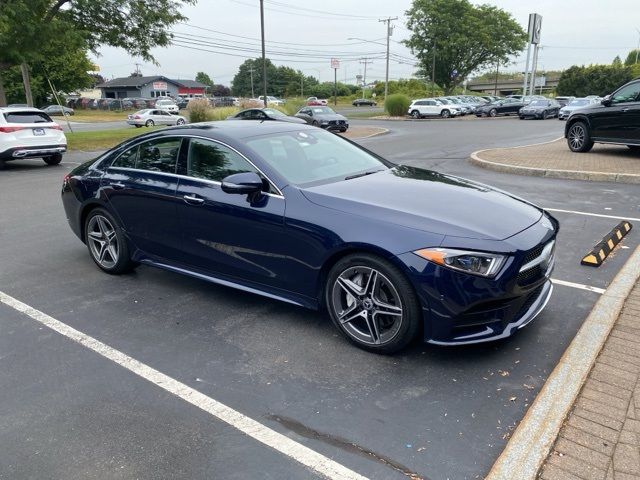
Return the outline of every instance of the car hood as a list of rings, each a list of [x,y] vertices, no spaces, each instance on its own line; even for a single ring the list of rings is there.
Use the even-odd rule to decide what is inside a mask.
[[[281,121],[292,123],[300,124],[304,124],[308,123],[304,120],[300,118],[291,116],[286,116],[284,117],[277,117],[276,120]]]
[[[498,190],[457,177],[408,166],[399,166],[388,170],[352,179],[301,189],[308,200],[318,205],[356,215],[371,217],[384,222],[424,231],[448,236],[490,240],[503,240],[518,233],[540,220],[543,211],[531,204]]]

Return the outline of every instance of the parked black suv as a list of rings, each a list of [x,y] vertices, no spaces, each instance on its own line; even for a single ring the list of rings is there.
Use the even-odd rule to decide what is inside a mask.
[[[598,104],[578,110],[571,114],[565,127],[565,134],[570,150],[574,152],[588,152],[592,147],[594,143],[604,143],[623,144],[634,150],[640,150],[640,77],[622,86],[612,94],[607,96]]]

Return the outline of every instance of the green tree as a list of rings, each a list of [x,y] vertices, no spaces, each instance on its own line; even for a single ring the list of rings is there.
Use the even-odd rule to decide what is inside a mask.
[[[616,67],[620,67],[623,65],[620,56],[616,56],[613,60],[612,65]]]
[[[581,97],[589,95],[596,95],[603,96],[612,92],[618,87],[632,79],[634,75],[632,67],[627,66],[605,65],[577,66],[574,65],[563,72],[560,78],[556,91],[560,95],[569,95]]]
[[[443,88],[445,93],[449,93],[474,71],[497,64],[506,64],[511,56],[522,51],[526,43],[526,33],[507,11],[488,5],[473,6],[468,0],[413,0],[412,6],[407,12],[407,27],[412,33],[409,39],[404,42],[419,60],[419,74],[432,80]],[[432,75],[435,54],[435,78],[431,79]]]
[[[266,59],[267,75],[267,94],[280,97],[299,95],[302,87],[307,95],[308,89],[318,84],[318,80],[313,77],[306,76],[301,72],[285,66],[276,66],[268,59]],[[256,59],[248,59],[240,65],[238,73],[234,77],[232,81],[232,90],[234,95],[246,97],[252,96],[257,97],[261,95],[263,90],[262,75],[263,70],[261,57]],[[252,92],[252,81],[253,83],[253,95]]]
[[[635,64],[639,62],[640,60],[640,50],[634,49],[629,52],[625,60],[624,65],[630,66]]]
[[[209,93],[214,86],[214,83],[210,76],[207,73],[203,72],[198,72],[195,77],[195,81],[199,82],[207,86],[206,90],[207,90]]]
[[[43,46],[54,42],[56,37],[82,42],[85,49],[95,50],[101,45],[105,45],[123,48],[133,56],[138,56],[148,61],[155,61],[151,53],[152,47],[169,45],[171,38],[169,27],[186,19],[180,12],[181,5],[195,4],[196,0],[3,0],[0,4],[0,87],[0,106],[5,101],[2,77],[8,69],[17,65],[31,65],[44,60]],[[29,85],[28,78],[25,78],[25,88]]]

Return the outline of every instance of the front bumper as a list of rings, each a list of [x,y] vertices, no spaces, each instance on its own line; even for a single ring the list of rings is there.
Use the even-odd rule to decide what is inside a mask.
[[[331,121],[327,123],[321,123],[321,128],[329,130],[344,131],[346,131],[349,127],[349,123],[343,120],[339,120],[341,121]]]
[[[480,277],[446,268],[427,261],[411,252],[402,254],[397,257],[406,267],[423,309],[424,342],[440,345],[457,345],[479,343],[502,339],[510,336],[529,323],[543,310],[550,298],[553,290],[550,278],[554,266],[553,249],[544,263],[523,270],[524,264],[530,264],[531,258],[542,258],[543,247],[554,240],[558,229],[556,220],[552,219],[553,229],[548,227],[548,222],[541,221],[507,240],[496,241],[493,249],[482,241],[475,242],[478,250],[510,252],[508,258],[501,271],[495,278]],[[473,249],[473,243],[451,246]]]

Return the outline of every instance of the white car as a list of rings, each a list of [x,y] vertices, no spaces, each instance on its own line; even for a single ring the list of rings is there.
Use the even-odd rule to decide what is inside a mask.
[[[285,101],[273,96],[267,96],[267,104],[272,105],[281,106],[285,104],[286,103]],[[264,96],[259,96],[258,99],[261,102],[265,101],[264,100]]]
[[[179,112],[179,108],[177,104],[170,98],[162,98],[157,100],[155,104],[155,108],[167,111],[177,114]]]
[[[61,126],[56,123],[45,113],[39,109],[27,107],[16,108],[6,107],[0,109],[0,169],[4,168],[6,161],[28,158],[42,158],[47,165],[56,165],[60,163],[67,148],[67,140]]]
[[[179,115],[174,115],[165,110],[153,109],[144,109],[132,114],[128,115],[127,124],[136,126],[138,128],[144,126],[151,127],[157,125],[182,125],[186,124],[186,118]]]
[[[412,102],[408,109],[407,114],[416,119],[431,116],[433,117],[438,116],[445,118],[453,117],[457,116],[461,113],[461,109],[456,105],[450,104],[446,105],[434,98],[426,98],[422,99],[417,99]]]
[[[574,98],[566,105],[559,110],[558,117],[559,120],[567,120],[573,111],[590,106],[595,104],[600,103],[601,97],[585,97],[583,98]]]

